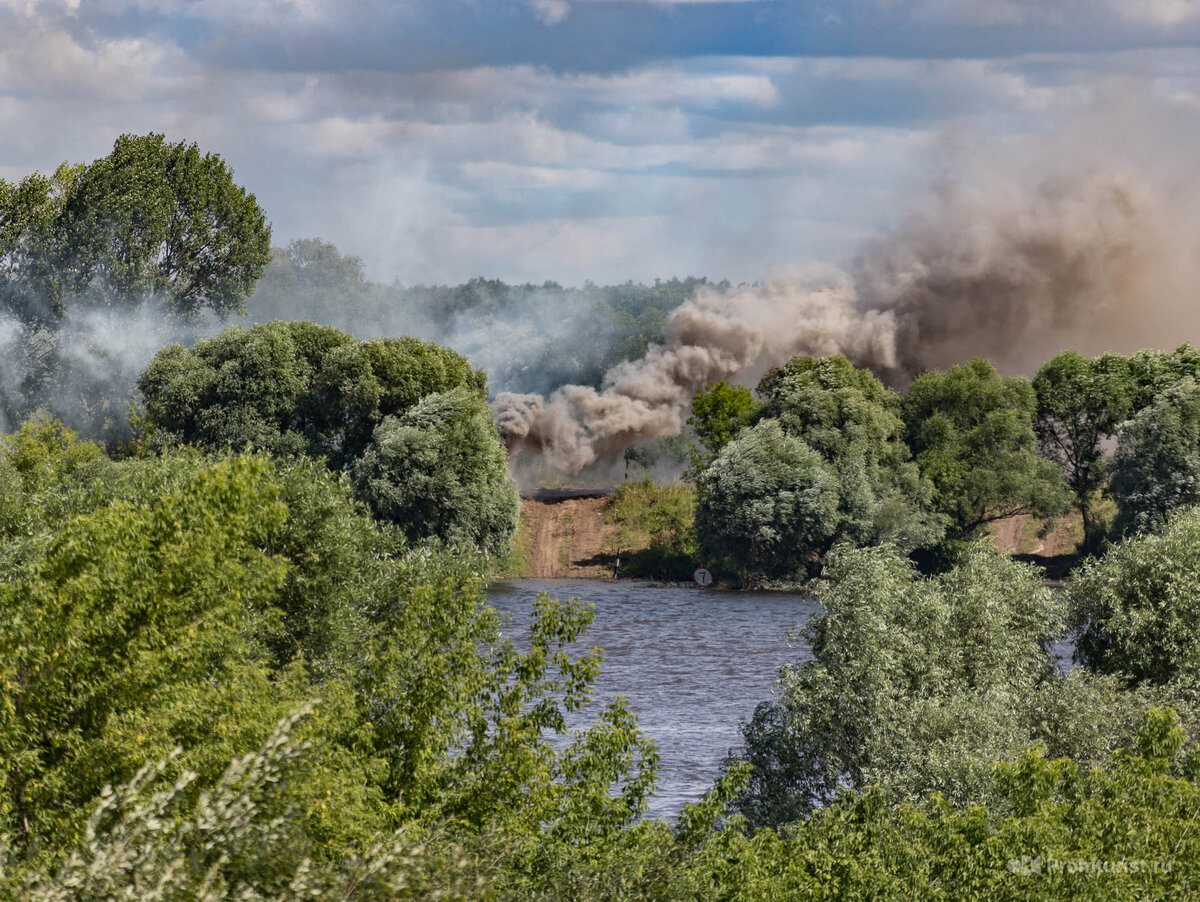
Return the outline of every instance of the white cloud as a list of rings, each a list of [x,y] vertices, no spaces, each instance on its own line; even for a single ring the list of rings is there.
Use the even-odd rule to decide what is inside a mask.
[[[570,11],[570,4],[564,0],[532,0],[531,4],[536,17],[544,24],[550,26],[555,25],[566,19]]]
[[[1044,128],[1090,102],[1102,85],[1122,79],[1191,111],[1200,107],[1200,50],[1189,48],[949,59],[870,57],[666,57],[610,73],[553,68],[530,62],[417,71],[342,68],[310,57],[301,41],[280,68],[207,60],[206,35],[229,36],[248,22],[337,19],[335,0],[247,4],[242,0],[96,0],[71,11],[71,2],[0,1],[0,178],[101,156],[120,132],[164,131],[223,154],[274,220],[277,241],[317,234],[366,259],[374,278],[457,280],[485,272],[511,279],[607,280],[687,273],[753,278],[793,258],[840,255],[896,209],[894,193],[932,167],[931,134],[961,128],[996,137]],[[194,47],[123,25],[116,38],[87,24],[97,8],[133,16],[138,10],[209,23]],[[1192,17],[1200,0],[1149,0],[1123,7],[1122,15],[1156,26]],[[1034,0],[1004,0],[988,14],[982,0],[967,0],[961,15],[1037,15]],[[516,8],[559,17],[579,0],[523,0]],[[951,4],[937,0],[898,0],[891,8],[948,16]],[[1073,11],[1082,0],[1063,0],[1060,10]]]
[[[1200,0],[1110,0],[1110,6],[1117,15],[1128,20],[1163,26],[1178,25],[1200,19]]]
[[[575,2],[596,3],[605,2],[638,3],[661,5],[717,4],[722,3],[757,3],[774,2],[774,0],[575,0]]]

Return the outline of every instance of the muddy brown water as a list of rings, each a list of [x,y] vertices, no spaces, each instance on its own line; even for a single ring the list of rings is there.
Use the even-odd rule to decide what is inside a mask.
[[[515,580],[494,583],[489,592],[490,604],[513,618],[505,630],[518,644],[527,637],[534,599],[543,590],[558,598],[578,597],[595,605],[595,620],[581,646],[603,648],[604,664],[592,696],[597,701],[576,722],[577,727],[593,721],[599,708],[617,694],[626,696],[630,709],[638,714],[641,728],[657,744],[660,757],[657,789],[646,814],[650,817],[674,817],[686,803],[700,800],[719,774],[721,760],[740,740],[739,724],[749,719],[757,703],[770,697],[775,677],[783,663],[810,657],[808,647],[791,633],[820,608],[812,598],[798,594],[737,592],[692,588],[663,588],[624,581],[576,580]]]

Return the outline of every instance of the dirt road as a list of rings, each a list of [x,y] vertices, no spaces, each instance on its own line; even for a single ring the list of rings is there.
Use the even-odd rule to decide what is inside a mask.
[[[608,540],[617,533],[617,526],[604,523],[604,497],[566,497],[568,498],[523,499],[524,511],[528,524],[526,576],[532,578],[600,578],[612,576],[612,565],[607,556],[611,551]]]

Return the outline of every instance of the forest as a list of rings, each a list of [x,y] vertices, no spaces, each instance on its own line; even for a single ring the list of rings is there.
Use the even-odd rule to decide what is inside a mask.
[[[0,401],[6,423],[0,458],[0,897],[15,899],[662,899],[1190,899],[1200,875],[1200,352],[1190,347],[1088,357],[1066,349],[1028,377],[1003,375],[983,357],[895,383],[841,355],[778,360],[751,388],[720,379],[699,388],[683,436],[631,444],[624,461],[636,474],[664,461],[682,473],[676,484],[629,480],[610,499],[643,573],[667,578],[704,561],[730,586],[803,586],[823,607],[803,630],[813,658],[784,668],[707,797],[670,822],[642,818],[655,784],[657,752],[620,696],[583,730],[567,723],[590,699],[603,656],[579,648],[595,613],[584,601],[539,598],[528,644],[514,645],[486,600],[487,581],[510,560],[522,506],[490,401],[496,392],[601,384],[610,368],[662,342],[667,316],[697,290],[730,291],[731,285],[684,278],[645,286],[381,286],[365,279],[360,262],[315,239],[273,249],[265,213],[220,156],[156,135],[123,135],[106,158],[0,185]],[[997,552],[988,527],[1021,514],[1042,522],[1070,514],[1080,521],[1079,548],[1058,575]],[[1062,673],[1047,649],[1072,636],[1075,667]]]

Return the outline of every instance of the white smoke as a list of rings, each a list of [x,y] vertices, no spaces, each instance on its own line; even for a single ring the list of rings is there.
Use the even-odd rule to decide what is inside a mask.
[[[0,431],[10,431],[19,425],[19,420],[39,410],[90,437],[118,443],[130,437],[129,410],[134,401],[137,377],[158,350],[173,342],[188,344],[219,331],[224,325],[214,316],[205,316],[194,322],[183,322],[151,298],[139,304],[121,308],[76,307],[51,328],[25,324],[12,317],[0,317]]]

